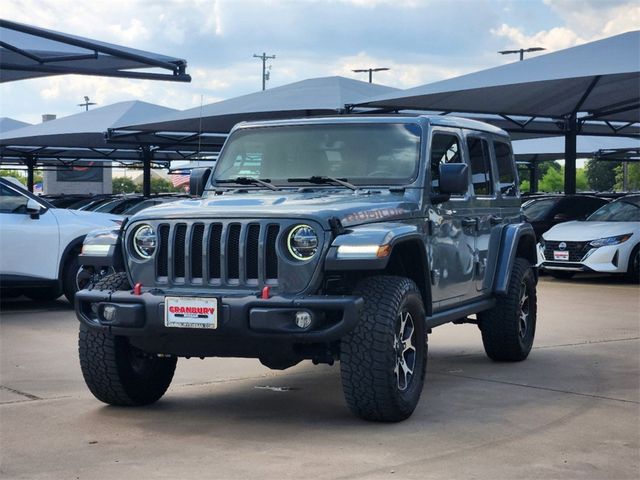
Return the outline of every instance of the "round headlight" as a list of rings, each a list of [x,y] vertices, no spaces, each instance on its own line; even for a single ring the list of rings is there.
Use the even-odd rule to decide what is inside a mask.
[[[152,257],[156,249],[157,243],[157,238],[155,230],[149,225],[143,225],[137,228],[133,236],[133,247],[136,254],[143,259],[148,259]]]
[[[314,256],[318,248],[318,237],[313,228],[308,225],[302,224],[294,227],[290,232],[287,239],[287,244],[289,252],[295,259],[302,260],[308,260]]]

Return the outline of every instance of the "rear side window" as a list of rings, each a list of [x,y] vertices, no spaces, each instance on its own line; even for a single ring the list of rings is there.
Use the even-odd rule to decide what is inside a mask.
[[[440,193],[439,186],[439,165],[447,163],[463,163],[459,141],[456,135],[440,133],[435,133],[432,138],[430,163],[431,185],[433,193]]]
[[[510,146],[506,143],[494,141],[494,147],[498,172],[500,191],[503,196],[517,196],[517,189],[515,177],[514,164]]]
[[[467,138],[467,144],[469,152],[472,176],[472,181],[474,188],[475,196],[484,196],[493,194],[493,184],[490,159],[489,146],[487,141],[478,137],[471,136]]]

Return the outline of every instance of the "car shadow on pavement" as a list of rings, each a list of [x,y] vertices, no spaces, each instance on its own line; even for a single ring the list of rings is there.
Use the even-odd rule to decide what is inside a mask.
[[[13,312],[28,311],[32,310],[37,311],[45,310],[50,311],[56,311],[73,310],[73,306],[62,296],[56,300],[50,301],[35,301],[23,296],[11,298],[7,297],[0,297],[0,312],[4,313]]]

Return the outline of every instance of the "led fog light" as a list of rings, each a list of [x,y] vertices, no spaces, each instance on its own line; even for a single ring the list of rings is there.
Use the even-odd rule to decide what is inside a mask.
[[[117,309],[115,306],[111,305],[107,305],[103,307],[102,313],[102,317],[103,317],[105,321],[110,322],[114,320],[115,320],[116,316]]]
[[[297,311],[295,317],[295,322],[298,327],[302,329],[306,329],[311,326],[312,320],[312,316],[310,312],[304,311]]]

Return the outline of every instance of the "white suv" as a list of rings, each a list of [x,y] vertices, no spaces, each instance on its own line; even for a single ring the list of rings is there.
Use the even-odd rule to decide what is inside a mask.
[[[82,246],[82,241],[87,233],[98,228],[110,227],[122,221],[122,217],[114,215],[54,208],[50,204],[11,182],[0,177],[0,295],[5,296],[23,294],[35,300],[53,300],[63,293],[72,303],[77,289],[76,275],[79,268],[77,257]]]

